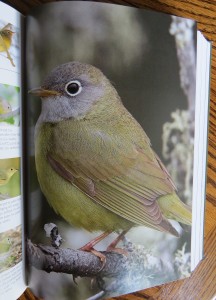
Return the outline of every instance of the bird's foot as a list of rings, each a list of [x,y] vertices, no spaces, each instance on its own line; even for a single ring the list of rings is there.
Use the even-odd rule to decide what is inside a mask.
[[[127,230],[125,230],[120,234],[119,235],[107,248],[106,251],[120,253],[118,254],[128,255],[128,252],[126,250],[119,248],[116,247],[119,242],[125,238],[125,234],[129,231]]]
[[[107,231],[102,234],[89,242],[79,249],[80,250],[90,252],[96,256],[101,260],[102,264],[102,266],[99,272],[103,269],[106,263],[106,256],[100,252],[95,249],[94,248],[95,245],[101,241],[111,233],[113,231]]]
[[[102,271],[106,264],[106,256],[92,247],[90,248],[87,243],[86,245],[78,249],[80,250],[90,252],[99,258],[102,263],[102,265],[98,272],[98,273]]]

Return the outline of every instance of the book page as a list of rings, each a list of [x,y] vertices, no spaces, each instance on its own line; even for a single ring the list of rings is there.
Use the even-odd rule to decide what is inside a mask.
[[[209,59],[211,56],[211,43],[206,41],[205,37],[198,30],[197,37],[197,44],[199,45],[197,53],[197,74],[196,97],[196,113],[195,126],[197,129],[195,134],[194,145],[195,150],[194,153],[194,165],[193,196],[193,204],[194,208],[193,221],[191,249],[193,254],[191,258],[191,270],[193,271],[197,265],[204,256],[204,220],[205,214],[203,213],[205,208],[206,190],[207,171],[206,164],[207,166],[208,146],[208,125],[209,107],[210,103],[209,99],[210,73],[211,60]],[[195,200],[199,198],[199,201]],[[197,227],[196,224],[200,224]]]
[[[22,210],[21,181],[21,121],[20,117],[21,89],[21,32],[21,16],[17,11],[5,4],[0,3],[0,289],[1,299],[17,299],[23,292],[25,288],[24,282],[22,256]]]
[[[27,122],[26,135],[28,139],[27,143],[28,187],[28,233],[27,253],[30,263],[29,286],[37,296],[47,299],[102,299],[132,292],[190,276],[191,268],[191,214],[193,182],[195,100],[196,80],[196,24],[191,20],[172,17],[168,15],[124,6],[98,3],[73,1],[49,4],[36,8],[27,19],[27,72],[29,96],[26,102]]]

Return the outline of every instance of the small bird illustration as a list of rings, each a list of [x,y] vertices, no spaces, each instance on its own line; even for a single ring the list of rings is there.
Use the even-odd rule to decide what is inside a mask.
[[[11,29],[13,28],[12,24],[9,23],[6,25],[1,29],[0,30],[0,52],[6,52],[8,60],[9,59],[11,63],[15,68],[15,65],[11,56],[9,52],[10,47],[11,47],[13,35],[15,32]]]
[[[3,264],[5,263],[7,258],[11,255],[12,245],[11,239],[7,237],[6,237],[0,240],[0,271],[2,271]]]
[[[101,230],[102,234],[80,249],[93,252],[103,260],[103,257],[93,248],[96,244],[112,232],[121,232],[120,236],[109,246],[108,250],[114,249],[118,243],[131,227],[142,225],[178,236],[178,233],[168,220],[169,218],[188,225],[191,225],[191,210],[177,196],[175,186],[167,170],[152,148],[148,137],[141,126],[125,108],[115,88],[100,70],[90,65],[77,62],[69,62],[55,68],[44,81],[41,87],[29,91],[30,93],[41,97],[42,101],[41,113],[37,122],[35,132],[35,154],[37,174],[42,191],[55,212],[59,214],[69,223],[91,232]]]
[[[3,186],[7,184],[15,173],[19,170],[17,169],[16,169],[12,167],[10,168],[4,169],[0,169],[0,186]]]
[[[1,115],[4,114],[8,113],[12,111],[12,108],[9,102],[6,100],[0,97],[0,118],[1,120]]]
[[[6,52],[10,47],[12,43],[12,40],[13,34],[16,32],[12,31],[12,24],[8,23],[7,25],[3,27],[0,31],[0,52]]]
[[[8,238],[6,237],[1,240],[0,241],[0,255],[2,255],[8,253],[12,245],[11,240]]]

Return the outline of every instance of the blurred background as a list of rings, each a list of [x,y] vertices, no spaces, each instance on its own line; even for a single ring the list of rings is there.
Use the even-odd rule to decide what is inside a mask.
[[[153,148],[165,164],[162,153],[163,144],[162,137],[164,123],[172,122],[171,113],[178,109],[187,111],[188,107],[187,100],[180,86],[179,68],[174,37],[170,35],[169,30],[171,23],[171,17],[165,14],[116,5],[74,1],[48,4],[34,10],[31,16],[27,17],[27,88],[30,89],[40,86],[46,76],[55,66],[70,61],[78,61],[91,64],[101,69],[116,88],[124,104],[145,130],[151,141]],[[49,243],[45,236],[43,229],[44,224],[50,222],[56,223],[64,240],[63,247],[79,248],[99,233],[91,234],[83,230],[78,230],[66,224],[63,219],[55,214],[41,194],[36,175],[34,157],[34,127],[40,113],[40,99],[28,97],[26,109],[27,114],[28,160],[28,209],[28,236],[36,243]],[[186,274],[179,274],[173,275],[175,270],[175,254],[186,242],[186,251],[190,253],[190,230],[182,231],[180,227],[176,225],[182,236],[178,239],[166,234],[142,227],[131,230],[126,236],[133,242],[142,245],[164,260],[171,271],[165,280],[173,280]],[[84,299],[95,293],[97,289],[91,289],[90,279],[78,279],[78,286],[74,285],[70,275],[58,274],[50,274],[32,269],[30,273],[30,285],[36,294],[49,299]],[[104,250],[115,236],[114,233],[110,238],[99,244],[97,249]],[[179,189],[179,193],[183,194],[183,179],[178,176],[176,185]],[[165,278],[155,278],[153,273],[151,284],[160,284]],[[149,287],[149,280],[144,280],[143,288]],[[190,203],[190,199],[184,199]],[[191,193],[192,185],[189,189]]]

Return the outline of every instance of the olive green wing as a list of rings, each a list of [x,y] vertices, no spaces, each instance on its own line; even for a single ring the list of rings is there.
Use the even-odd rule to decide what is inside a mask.
[[[154,153],[145,139],[141,143],[146,143],[143,148],[127,139],[102,133],[93,128],[79,132],[83,139],[78,139],[74,143],[74,138],[68,136],[68,141],[54,138],[52,147],[48,154],[49,163],[58,174],[69,181],[96,202],[113,212],[136,224],[151,227],[160,230],[168,231],[176,235],[178,234],[168,221],[163,217],[156,200],[160,196],[173,193],[174,186],[167,171],[158,158]]]

